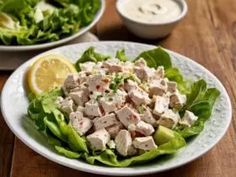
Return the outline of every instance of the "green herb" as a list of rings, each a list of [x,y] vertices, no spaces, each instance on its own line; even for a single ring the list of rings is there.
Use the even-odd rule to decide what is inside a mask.
[[[119,60],[124,62],[129,60],[127,59],[129,58],[125,55],[125,51],[123,48],[122,50],[118,50],[116,53],[116,56],[115,57],[119,59]]]

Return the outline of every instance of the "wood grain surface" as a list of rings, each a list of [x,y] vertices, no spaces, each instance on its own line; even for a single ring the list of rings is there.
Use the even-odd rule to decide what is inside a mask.
[[[107,5],[105,13],[103,17],[97,25],[95,31],[98,36],[101,40],[118,40],[133,41],[154,44],[158,44],[192,58],[207,68],[219,78],[227,89],[231,99],[234,113],[236,107],[236,16],[236,0],[187,0],[189,11],[186,17],[176,28],[171,35],[164,39],[156,41],[148,41],[140,39],[129,33],[123,25],[121,20],[115,10],[115,0],[106,0]],[[10,131],[3,120],[0,114],[0,177],[57,177],[91,177],[96,175],[76,171],[59,165],[52,162],[37,154],[20,142]],[[203,156],[196,160],[184,166],[166,172],[145,176],[172,177],[236,177],[236,117],[233,113],[232,123],[228,131],[224,137],[213,149]],[[9,72],[0,72],[0,90],[10,74]]]

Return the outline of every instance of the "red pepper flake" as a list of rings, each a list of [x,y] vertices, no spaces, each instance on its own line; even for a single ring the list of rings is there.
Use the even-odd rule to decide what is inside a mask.
[[[96,85],[96,89],[99,90],[100,89],[100,85]]]

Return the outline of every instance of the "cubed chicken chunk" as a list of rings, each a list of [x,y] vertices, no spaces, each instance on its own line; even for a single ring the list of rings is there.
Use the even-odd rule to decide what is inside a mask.
[[[173,81],[168,81],[167,84],[168,88],[167,89],[168,92],[173,93],[177,91],[177,83]]]
[[[117,90],[118,91],[114,94],[103,97],[99,100],[99,101],[105,113],[109,113],[115,111],[121,107],[122,107],[126,100],[126,95],[127,95],[125,91]]]
[[[169,109],[165,111],[160,117],[160,119],[156,122],[160,125],[164,126],[168,128],[174,128],[178,122],[180,118],[178,113],[173,112],[173,111]]]
[[[78,74],[69,74],[65,80],[64,83],[64,87],[66,91],[67,89],[67,91],[75,88],[79,86],[79,78]]]
[[[157,148],[157,145],[156,145],[152,136],[149,136],[145,137],[136,137],[133,142],[134,147],[138,149],[145,150],[145,151],[150,150]]]
[[[82,116],[77,113],[73,115],[72,114],[71,112],[70,117],[70,123],[72,127],[76,130],[76,132],[80,134],[81,136],[88,132],[89,130],[93,125],[92,121],[90,119],[83,117],[79,117]]]
[[[130,123],[131,124],[137,124],[141,119],[138,113],[136,112],[132,109],[127,106],[126,106],[122,108],[116,112],[116,113],[118,117],[118,118],[125,127],[128,127]]]
[[[64,99],[59,103],[59,108],[64,112],[68,114],[71,114],[69,113],[73,112],[74,108],[74,104],[72,99],[69,97],[68,97]]]
[[[146,61],[142,58],[138,59],[137,61],[135,61],[134,65],[137,66],[142,67],[147,66],[147,65]]]
[[[119,59],[114,59],[116,58],[107,60],[103,63],[103,67],[107,69],[108,71],[108,72],[112,73],[117,72],[122,72],[123,70],[123,66],[121,64]]]
[[[78,119],[78,120],[83,118],[83,113],[79,111],[75,111],[77,112],[71,112],[69,115],[70,120],[77,119]]]
[[[166,111],[168,109],[169,105],[169,98],[165,96],[161,97],[162,96],[156,96],[155,100],[155,104],[154,108],[153,113],[159,116],[160,115]]]
[[[138,66],[134,67],[134,72],[139,79],[145,81],[147,81],[154,76],[155,72],[155,69],[144,66],[145,67],[136,67]]]
[[[84,110],[86,115],[89,116],[94,117],[98,117],[102,116],[102,113],[99,107],[99,106],[98,102],[97,102],[93,100],[88,101],[90,102],[85,103],[85,110]]]
[[[142,113],[140,114],[141,120],[142,120],[147,123],[151,124],[152,126],[156,126],[156,120],[153,116],[151,111],[150,108],[146,107],[148,108],[142,108],[144,109]]]
[[[93,92],[95,91],[99,92],[103,92],[107,90],[109,90],[109,80],[106,76],[100,75],[90,75],[87,82],[89,91]]]
[[[151,134],[155,131],[152,125],[144,122],[145,121],[141,121],[137,123],[136,127],[136,131],[146,136],[152,135]]]
[[[111,114],[103,116],[104,117],[100,117],[93,120],[94,124],[95,130],[100,130],[98,129],[106,128],[113,125],[117,124],[118,122],[114,113],[111,113]]]
[[[81,71],[86,71],[84,72],[92,73],[94,66],[95,68],[96,63],[94,62],[84,62],[86,63],[81,63],[80,66]]]
[[[167,85],[165,81],[163,80],[154,80],[150,83],[149,92],[150,96],[157,95],[162,96],[166,93],[167,89]]]
[[[125,156],[129,155],[128,154],[129,147],[132,145],[132,139],[130,133],[126,130],[121,130],[118,134],[115,139],[116,147],[116,149],[120,155]]]
[[[101,150],[101,151],[106,149],[106,145],[110,139],[110,136],[108,132],[104,129],[100,129],[91,134],[87,136],[87,139],[90,144],[92,149],[95,150]]]
[[[84,88],[80,90],[75,92],[70,92],[69,95],[78,106],[84,106],[84,105],[89,99],[89,90],[86,88]]]
[[[178,92],[174,92],[176,93],[171,94],[170,99],[170,107],[178,109],[182,107],[186,102],[186,95],[183,95]]]
[[[190,127],[197,121],[198,117],[194,115],[195,114],[190,111],[186,110],[184,115],[180,121],[179,122],[179,123],[188,127]]]
[[[142,104],[149,104],[151,100],[150,99],[147,93],[144,91],[140,89],[135,89],[131,90],[128,94],[130,98],[134,103],[137,107],[138,106]]]
[[[124,87],[125,91],[129,92],[130,91],[134,89],[138,89],[139,88],[137,84],[137,83],[132,80],[129,80],[125,81]]]
[[[110,135],[111,138],[115,138],[117,134],[118,134],[120,130],[124,128],[122,124],[119,122],[117,124],[107,127],[106,129]]]

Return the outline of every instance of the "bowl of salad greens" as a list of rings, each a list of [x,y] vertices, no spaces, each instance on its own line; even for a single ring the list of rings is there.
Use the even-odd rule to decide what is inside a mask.
[[[136,43],[115,41],[111,42],[86,43],[67,46],[54,49],[35,57],[24,64],[15,71],[6,83],[2,92],[1,109],[6,122],[15,135],[36,152],[55,162],[71,168],[92,173],[119,176],[148,174],[168,170],[185,164],[199,157],[211,149],[223,136],[227,130],[232,116],[232,109],[229,97],[223,85],[212,73],[199,64],[188,58],[176,53],[160,47]],[[64,77],[62,84],[57,87],[34,94],[27,89],[26,73],[39,59],[51,54],[63,55],[75,69]]]
[[[105,6],[104,0],[20,0],[0,0],[0,51],[38,50],[55,46],[68,42],[80,36],[91,29],[99,20],[104,12]]]

